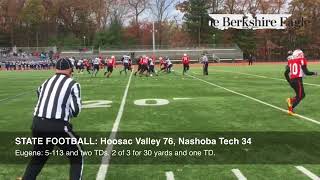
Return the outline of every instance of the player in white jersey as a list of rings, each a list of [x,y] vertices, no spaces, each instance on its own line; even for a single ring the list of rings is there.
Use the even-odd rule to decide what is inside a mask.
[[[131,58],[130,56],[126,55],[125,54],[122,58],[122,60],[121,60],[123,64],[123,70],[121,70],[120,73],[121,75],[123,71],[124,71],[127,76],[127,70],[130,70]]]
[[[100,68],[99,67],[100,63],[100,59],[99,58],[95,58],[93,61],[93,70],[92,77],[94,74],[95,78],[97,74],[98,73]]]
[[[83,61],[81,58],[80,61],[79,59],[77,63],[78,69],[78,73],[83,73],[84,67]]]
[[[168,58],[170,57],[166,57],[166,62],[165,60],[166,66],[167,70],[166,68],[167,73],[171,73],[173,65],[170,59]]]
[[[74,67],[75,65],[75,59],[76,58],[73,57],[69,58],[69,59]]]
[[[157,75],[155,68],[155,62],[154,58],[149,57],[148,61],[149,67],[149,75],[152,76],[153,76],[153,74]]]

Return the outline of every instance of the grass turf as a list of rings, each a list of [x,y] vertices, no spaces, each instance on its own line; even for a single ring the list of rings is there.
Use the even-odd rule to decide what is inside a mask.
[[[182,76],[180,66],[176,65],[174,74],[162,74],[156,77],[133,77],[130,86],[122,119],[118,131],[143,132],[183,132],[196,131],[200,132],[221,131],[257,131],[261,132],[270,131],[291,131],[296,132],[320,131],[320,126],[296,117],[289,116],[285,113],[238,95],[205,83],[188,76]],[[230,170],[237,167],[249,179],[309,179],[294,167],[294,164],[290,165],[174,165],[112,165],[112,161],[107,175],[108,179],[165,179],[165,171],[173,171],[176,179],[236,179]],[[284,65],[277,65],[233,66],[213,66],[209,68],[209,77],[202,77],[200,67],[192,67],[189,74],[207,81],[266,102],[285,109],[286,105],[284,100],[288,97],[293,96],[293,92],[285,81],[263,78],[239,73],[245,73],[283,79]],[[47,78],[51,76],[53,72],[47,71],[10,72],[0,71],[0,131],[29,131],[31,123],[33,109],[36,102],[35,89]],[[121,101],[129,76],[120,75],[116,69],[111,79],[103,79],[101,71],[98,77],[92,78],[86,74],[75,74],[75,77],[82,87],[82,95],[83,101],[92,100],[108,100],[113,101],[110,108],[84,109],[79,118],[72,120],[75,131],[93,131],[106,132],[111,130],[119,109]],[[318,120],[320,116],[317,106],[318,91],[319,87],[305,84],[306,97],[296,110],[299,114]],[[68,179],[68,165],[52,165],[49,160],[38,179]],[[25,165],[10,165],[2,164],[0,168],[0,179],[12,179],[24,173]],[[166,106],[143,107],[135,105],[134,101],[138,99],[151,99],[166,99],[171,102]],[[99,166],[99,162],[95,165],[85,163],[84,179],[95,179]],[[303,165],[315,174],[320,174],[320,165]],[[320,84],[319,78],[307,77],[304,82]],[[320,68],[319,64],[313,64],[308,68],[316,70]],[[193,98],[186,100],[173,100],[173,98],[186,98]]]

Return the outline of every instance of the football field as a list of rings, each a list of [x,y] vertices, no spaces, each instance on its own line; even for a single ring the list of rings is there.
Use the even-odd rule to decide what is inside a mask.
[[[285,64],[257,64],[253,66],[239,65],[213,65],[209,69],[209,76],[203,76],[201,66],[192,66],[187,75],[182,76],[182,65],[174,65],[174,72],[169,74],[163,73],[153,77],[143,77],[120,74],[117,68],[110,79],[103,78],[103,72],[99,72],[98,77],[92,77],[85,72],[81,74],[74,73],[74,77],[81,85],[81,92],[84,108],[79,117],[72,120],[73,127],[76,132],[102,132],[108,138],[111,130],[115,133],[124,132],[142,132],[154,133],[169,132],[173,133],[204,132],[313,132],[320,133],[320,114],[319,103],[320,77],[305,77],[304,82],[306,97],[296,109],[296,116],[287,116],[286,98],[294,96],[294,92],[285,80],[283,74]],[[90,180],[98,177],[113,180],[211,180],[245,179],[254,180],[284,179],[297,180],[319,179],[320,171],[320,164],[262,164],[220,164],[191,164],[187,163],[171,164],[160,163],[148,164],[113,164],[111,157],[109,166],[101,166],[101,161],[84,165],[83,179]],[[0,132],[30,132],[33,109],[37,101],[36,90],[41,83],[52,75],[54,71],[0,71]],[[50,179],[61,180],[68,180],[69,172],[68,162],[61,164],[50,164],[52,156],[37,179],[44,180]],[[18,164],[12,163],[0,164],[0,180],[11,180],[23,174],[26,164]],[[309,70],[320,71],[320,64],[315,63],[308,66]],[[320,144],[317,140],[314,144]]]

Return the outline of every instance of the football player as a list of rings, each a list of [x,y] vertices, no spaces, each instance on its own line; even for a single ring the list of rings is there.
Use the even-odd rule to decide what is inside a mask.
[[[113,70],[116,66],[116,60],[115,56],[111,56],[111,58],[107,60],[106,64],[107,66],[107,70],[104,75],[107,75],[107,78],[110,78],[111,74],[112,74]]]
[[[159,57],[159,60],[160,64],[159,62],[160,72],[162,71],[166,71],[167,68],[166,65],[165,59],[163,57]]]
[[[129,60],[128,67],[131,72],[132,72],[132,59],[130,58]]]
[[[152,76],[153,76],[153,74],[157,75],[155,69],[155,59],[150,57],[148,60],[149,68],[149,75]]]
[[[83,60],[81,59],[79,59],[77,63],[78,69],[78,73],[83,73],[84,67]]]
[[[136,76],[137,73],[141,71],[143,58],[142,55],[138,60],[137,62],[138,68],[134,74]]]
[[[125,55],[121,58],[123,59],[121,60],[123,64],[123,70],[121,70],[120,73],[121,75],[123,71],[124,71],[127,76],[127,70],[130,70],[131,66],[130,68],[131,64],[130,66],[131,62],[130,64],[131,60],[131,57],[127,55]]]
[[[99,58],[95,58],[93,61],[93,68],[92,77],[94,74],[95,78],[100,69],[100,59]]]
[[[183,70],[183,75],[188,71],[190,67],[189,62],[190,64],[190,59],[188,55],[186,54],[184,54],[182,58]]]
[[[89,71],[91,71],[91,67],[90,63],[88,59],[84,59],[83,64],[86,69],[89,75],[90,74],[92,73]]]
[[[166,57],[166,62],[165,60],[166,66],[166,71],[167,73],[171,73],[173,65],[170,59],[168,58],[170,57]]]
[[[287,81],[292,88],[294,88],[293,84],[291,83],[290,76],[290,69],[288,65],[286,65],[284,75]],[[294,52],[290,51],[292,50],[288,51],[288,55],[287,60],[288,61],[292,59],[293,59],[292,53]]]
[[[145,54],[142,58],[141,65],[141,69],[139,74],[140,74],[141,77],[144,73],[145,72],[146,72],[146,76],[150,75],[149,74],[149,66],[148,68],[149,59]]]
[[[303,80],[304,75],[310,76],[313,75],[317,75],[317,72],[312,72],[308,70],[307,65],[307,61],[304,57],[304,54],[299,48],[292,53],[292,58],[288,58],[288,65],[290,73],[289,76],[291,84],[296,94],[296,96],[292,98],[288,98],[287,100],[288,110],[289,115],[293,115],[294,113],[294,109],[301,101],[305,96],[305,94],[303,84]]]

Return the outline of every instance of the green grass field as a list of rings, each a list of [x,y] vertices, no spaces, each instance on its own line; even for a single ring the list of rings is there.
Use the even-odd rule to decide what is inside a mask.
[[[320,132],[320,114],[318,101],[319,97],[320,81],[319,77],[305,77],[305,85],[306,97],[295,112],[304,117],[290,116],[280,109],[286,109],[285,98],[295,95],[283,77],[284,65],[277,64],[257,65],[251,67],[245,66],[209,66],[209,76],[205,77],[201,75],[202,71],[200,67],[192,67],[188,76],[181,76],[181,65],[174,66],[175,72],[171,74],[162,74],[156,77],[132,77],[118,131],[123,132],[211,132],[215,131],[224,132],[240,131],[244,132],[249,131],[266,132],[270,131],[289,132]],[[302,165],[314,174],[320,175],[320,165],[310,164],[254,164],[196,165],[188,164],[168,165],[164,164],[146,165],[124,165],[112,164],[112,158],[106,177],[111,180],[155,180],[166,179],[166,172],[173,172],[175,180],[215,180],[238,179],[231,169],[239,169],[245,177],[250,180],[279,179],[304,180],[311,179],[294,166]],[[33,109],[37,100],[35,90],[43,81],[51,76],[53,71],[8,72],[0,70],[0,131],[8,131],[17,132],[30,131]],[[79,117],[71,121],[76,132],[87,131],[110,132],[116,119],[123,96],[130,76],[120,76],[117,68],[112,77],[108,79],[103,78],[101,71],[99,77],[93,78],[86,74],[75,74],[75,78],[81,83],[83,101],[96,100],[105,100],[112,101],[111,107],[83,109]],[[58,180],[67,180],[69,175],[68,165],[62,165],[50,164],[50,159],[38,179],[43,180],[51,179]],[[11,180],[23,174],[26,165],[0,164],[0,180]],[[166,99],[171,103],[161,106],[135,106],[134,101],[140,99]],[[85,164],[84,168],[83,179],[88,180],[95,179],[100,166],[100,161],[95,164]],[[309,64],[309,70],[320,71],[320,64]],[[174,100],[174,98],[192,98],[186,99]]]

